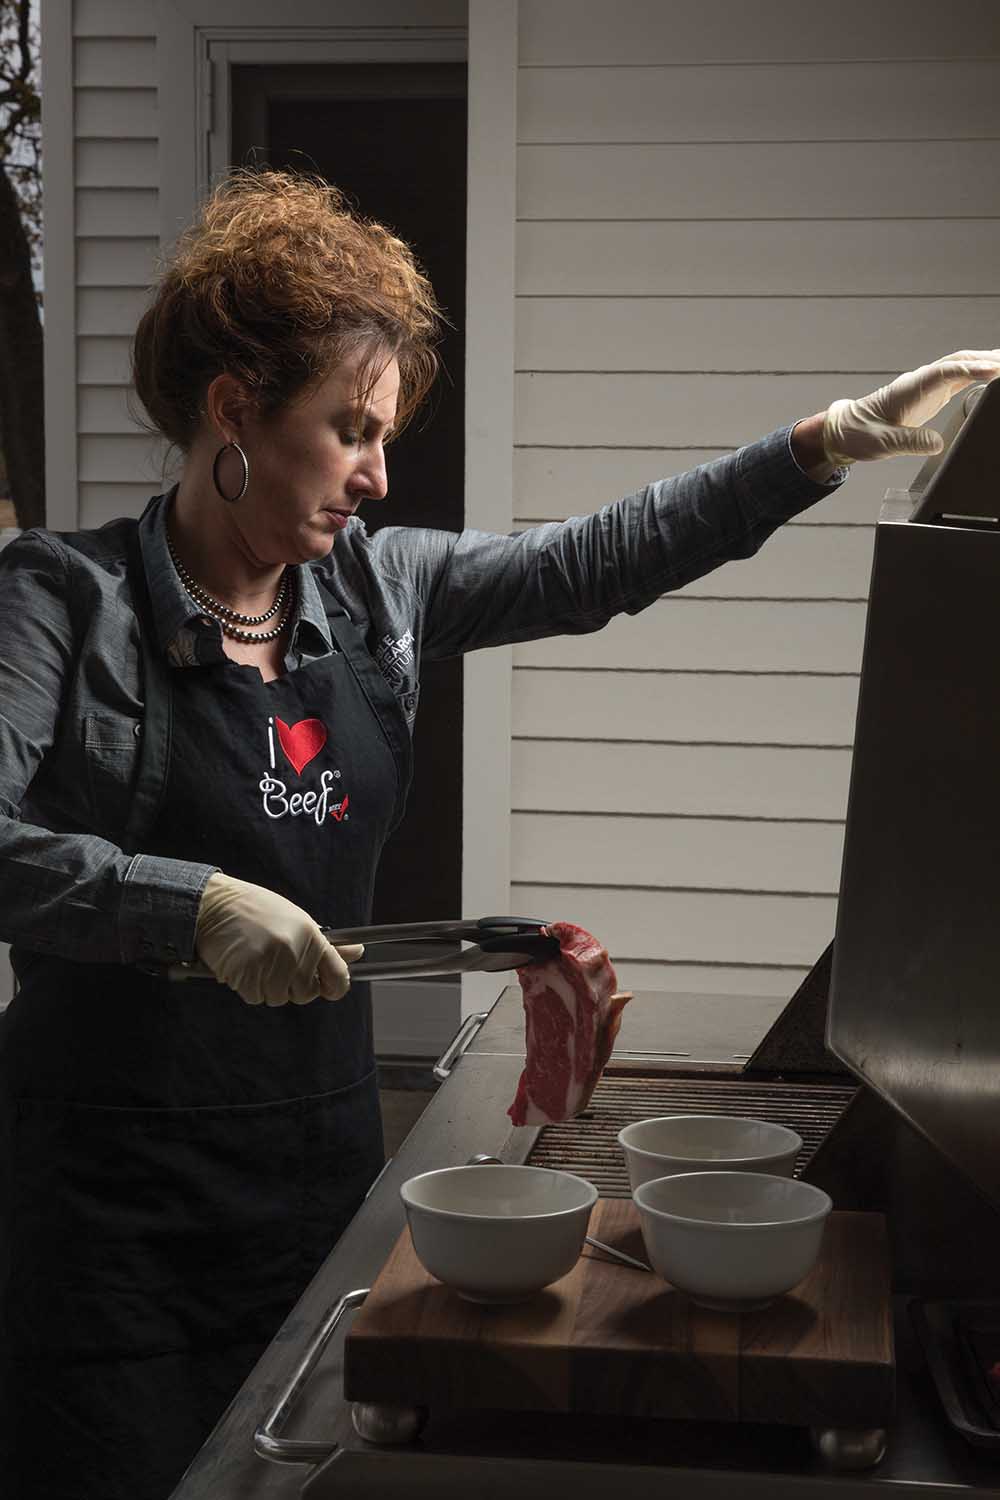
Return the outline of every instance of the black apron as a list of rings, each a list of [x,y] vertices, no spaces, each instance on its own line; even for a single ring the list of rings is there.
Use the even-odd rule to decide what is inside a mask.
[[[2,1493],[26,1500],[164,1500],[354,1213],[383,1162],[368,986],[359,984],[339,1003],[318,999],[306,1006],[250,1006],[215,981],[167,982],[126,966],[84,964],[14,952],[20,991],[3,1019],[2,1062],[13,1139],[7,1337],[14,1378],[10,1402],[20,1483]],[[334,608],[329,620],[337,651],[268,684],[255,669],[230,662],[171,669],[152,656],[148,598],[135,556],[130,571],[143,630],[145,685],[142,768],[133,801],[141,852],[220,865],[227,874],[277,890],[325,925],[348,926],[369,922],[377,861],[386,836],[402,814],[410,770],[410,741],[401,712],[354,626]]]

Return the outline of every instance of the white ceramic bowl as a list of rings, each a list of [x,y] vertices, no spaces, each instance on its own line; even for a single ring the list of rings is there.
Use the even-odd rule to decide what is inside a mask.
[[[673,1115],[640,1120],[624,1128],[616,1137],[625,1155],[632,1193],[644,1182],[665,1176],[703,1171],[743,1171],[790,1177],[803,1142],[795,1132],[783,1126],[752,1118],[699,1115]]]
[[[571,1271],[580,1254],[598,1190],[588,1181],[567,1172],[526,1166],[490,1164],[458,1166],[432,1171],[407,1180],[400,1189],[417,1257],[431,1274],[469,1300],[487,1303],[522,1302]]]
[[[794,1287],[808,1274],[817,1259],[826,1219],[833,1205],[828,1195],[815,1186],[790,1178],[745,1172],[700,1172],[644,1182],[634,1193],[648,1255],[655,1272],[701,1305],[724,1309],[761,1307]]]

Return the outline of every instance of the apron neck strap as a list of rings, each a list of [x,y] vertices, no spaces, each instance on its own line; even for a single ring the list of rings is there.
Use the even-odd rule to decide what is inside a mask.
[[[170,670],[155,648],[157,634],[137,524],[128,540],[127,568],[134,609],[138,621],[141,664],[141,693],[144,707],[141,725],[138,764],[128,819],[121,844],[126,854],[140,853],[148,834],[155,825],[166,784],[170,750],[172,708]]]

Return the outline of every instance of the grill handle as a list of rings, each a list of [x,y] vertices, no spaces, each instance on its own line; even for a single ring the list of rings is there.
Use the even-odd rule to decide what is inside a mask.
[[[332,1306],[264,1421],[255,1431],[253,1443],[255,1453],[264,1460],[284,1464],[317,1464],[327,1462],[337,1452],[339,1444],[302,1439],[285,1439],[280,1436],[305,1385],[333,1334],[346,1312],[363,1304],[369,1293],[369,1287],[346,1293]],[[468,1164],[487,1161],[501,1164],[498,1157],[482,1155],[471,1158]],[[369,1435],[359,1428],[357,1410],[355,1410],[355,1427],[364,1438]],[[381,1412],[391,1420],[393,1413],[392,1409],[382,1407]]]
[[[453,1067],[471,1044],[474,1037],[488,1018],[490,1011],[471,1013],[462,1024],[452,1041],[432,1069],[433,1076],[440,1082],[446,1081],[450,1075]]]
[[[280,1438],[279,1434],[286,1424],[301,1392],[334,1331],[347,1311],[361,1305],[367,1297],[369,1288],[347,1292],[329,1311],[267,1417],[254,1434],[254,1450],[259,1457],[276,1463],[293,1464],[317,1464],[328,1460],[337,1450],[337,1443]]]

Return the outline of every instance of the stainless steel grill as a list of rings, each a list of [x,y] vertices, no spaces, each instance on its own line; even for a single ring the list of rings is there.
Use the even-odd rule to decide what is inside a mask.
[[[602,1196],[627,1198],[630,1192],[624,1159],[615,1137],[626,1124],[650,1117],[674,1114],[712,1114],[758,1118],[793,1128],[804,1140],[794,1171],[799,1174],[855,1095],[857,1085],[799,1084],[693,1078],[619,1078],[606,1075],[599,1083],[587,1112],[567,1122],[544,1127],[527,1159],[529,1164],[580,1173],[593,1182]]]

